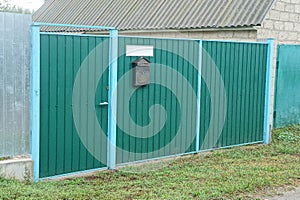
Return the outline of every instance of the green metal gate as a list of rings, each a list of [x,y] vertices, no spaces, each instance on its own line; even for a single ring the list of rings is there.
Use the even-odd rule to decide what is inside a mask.
[[[199,41],[174,39],[160,39],[148,38],[126,37],[119,37],[118,81],[117,148],[117,164],[125,163],[187,153],[196,151],[196,122],[197,118],[196,113],[197,107],[196,98],[198,82],[199,53]],[[146,57],[151,63],[150,69],[151,73],[150,78],[151,80],[149,85],[137,88],[132,85],[132,62],[139,58],[135,56],[129,57],[124,53],[127,45],[145,45],[154,47],[153,57]],[[133,94],[129,98],[125,95],[129,93]]]
[[[216,148],[255,143],[268,142],[268,106],[270,63],[272,45],[267,43],[248,43],[238,42],[128,37],[118,37],[117,56],[118,71],[109,71],[112,47],[110,37],[87,35],[70,35],[43,33],[40,36],[40,128],[38,140],[38,168],[36,178],[41,178],[100,168],[112,168],[116,165],[175,155],[198,152]],[[126,51],[127,45],[153,46],[153,56],[144,57],[150,61],[150,84],[139,87],[133,86],[132,62],[140,57],[134,56],[127,56]],[[113,74],[116,78],[116,87],[112,87]]]
[[[276,128],[300,123],[300,83],[299,85],[300,77],[300,45],[278,45],[276,79],[275,94],[274,115],[274,127]]]
[[[108,39],[103,37],[92,36],[41,34],[41,113],[40,124],[41,128],[40,135],[40,177],[46,177],[97,168],[105,167],[106,163],[101,162],[92,155],[92,153],[100,153],[101,159],[106,161],[107,144],[107,140],[95,141],[96,128],[96,124],[100,122],[103,132],[107,133],[107,106],[99,106],[99,102],[108,102],[108,96],[107,90],[108,82],[108,71],[105,72],[98,84],[97,93],[93,102],[98,121],[93,120],[86,111],[91,102],[86,98],[91,96],[94,91],[88,90],[94,86],[98,78],[96,76],[102,68],[108,66]],[[73,112],[74,109],[83,115],[78,123],[87,124],[84,131],[89,144],[95,147],[94,152],[89,152],[86,147],[82,142],[74,121]],[[80,78],[85,79],[79,90],[81,94],[80,101],[85,103],[74,104],[72,100],[73,96],[74,82],[79,73],[80,68],[86,65],[91,69],[87,74],[81,73]],[[87,56],[94,50],[97,56]]]
[[[127,131],[117,128],[117,146],[119,150],[117,154],[117,164],[173,155],[182,154],[223,147],[248,143],[263,142],[265,106],[266,73],[268,45],[259,43],[244,43],[220,41],[202,41],[171,39],[138,38],[134,37],[119,37],[118,81],[128,72],[132,70],[131,63],[139,57],[127,57],[124,53],[126,45],[151,45],[155,48],[153,57],[146,57],[151,61],[152,79],[154,83],[148,86],[136,89],[129,101],[124,100],[125,94],[132,88],[131,81],[132,77],[128,76],[118,84],[118,114],[117,123],[121,121],[126,124],[130,124],[133,119],[136,123]],[[202,72],[200,117],[193,111],[197,110],[197,99],[187,95],[189,89],[197,96],[198,80],[198,70],[201,66]],[[158,103],[166,109],[166,122],[162,120],[160,114],[151,121],[149,114],[152,105]],[[181,80],[175,75],[170,72],[164,73],[166,66],[184,76],[192,88],[185,88]],[[155,83],[160,83],[162,79],[167,81],[171,87],[163,87]],[[151,135],[155,127],[163,127],[155,136]],[[142,130],[143,134],[139,137],[133,137],[135,131]],[[138,126],[148,126],[151,122],[155,126],[151,128],[139,129]],[[198,119],[200,123],[199,135],[195,130]],[[130,108],[130,116],[125,115],[124,108]],[[189,105],[183,109],[181,101]],[[178,94],[183,89],[186,93]],[[174,146],[168,145],[174,141]],[[177,138],[178,133],[183,135]],[[175,115],[172,113],[180,113]]]
[[[249,43],[208,41],[203,41],[203,51],[207,52],[203,54],[202,77],[201,99],[200,138],[200,146],[202,150],[263,141],[265,108],[265,98],[267,94],[266,85],[268,44]],[[217,70],[211,70],[215,66]],[[218,71],[220,77],[218,82]],[[203,77],[207,77],[204,82]]]

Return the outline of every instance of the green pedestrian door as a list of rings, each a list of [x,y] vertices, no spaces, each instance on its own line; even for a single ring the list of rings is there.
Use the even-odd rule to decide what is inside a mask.
[[[274,116],[274,127],[276,128],[294,124],[300,124],[300,83],[299,85],[300,78],[300,45],[279,45],[278,48],[277,64],[276,83],[275,95]]]
[[[106,163],[107,141],[102,138],[100,133],[107,133],[107,116],[108,108],[106,102],[108,102],[108,94],[107,90],[108,80],[108,55],[109,43],[106,37],[75,35],[41,34],[41,104],[40,108],[41,112],[40,121],[41,128],[40,135],[40,178],[105,167]],[[99,131],[99,123],[103,129]]]

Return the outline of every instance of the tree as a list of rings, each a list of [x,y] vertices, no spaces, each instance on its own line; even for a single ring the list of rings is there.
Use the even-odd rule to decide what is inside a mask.
[[[12,5],[12,1],[10,0],[0,0],[0,11],[7,11],[13,9],[15,7],[17,7]]]
[[[11,0],[0,0],[0,12],[9,12],[18,13],[29,14],[32,12],[28,9],[24,9],[15,5],[13,5]]]
[[[8,8],[10,5],[9,6],[9,1],[7,0],[0,0],[0,11],[2,11]]]

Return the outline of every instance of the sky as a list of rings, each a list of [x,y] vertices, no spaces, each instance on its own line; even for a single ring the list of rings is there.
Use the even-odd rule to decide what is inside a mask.
[[[36,11],[44,2],[44,0],[11,0],[11,1],[13,5],[18,5],[16,6],[21,7],[25,9],[35,10]]]

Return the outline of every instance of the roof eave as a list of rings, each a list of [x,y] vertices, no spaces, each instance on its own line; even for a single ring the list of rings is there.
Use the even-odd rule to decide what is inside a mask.
[[[256,26],[257,27],[261,25],[259,24],[255,25],[248,26],[230,27],[220,27],[214,28],[210,27],[196,28],[191,28],[169,29],[120,29],[121,32],[126,33],[132,33],[130,32],[137,33],[141,33],[158,32],[197,32],[216,31],[229,31],[244,30],[244,31],[248,30],[253,30],[253,31],[257,30]]]

